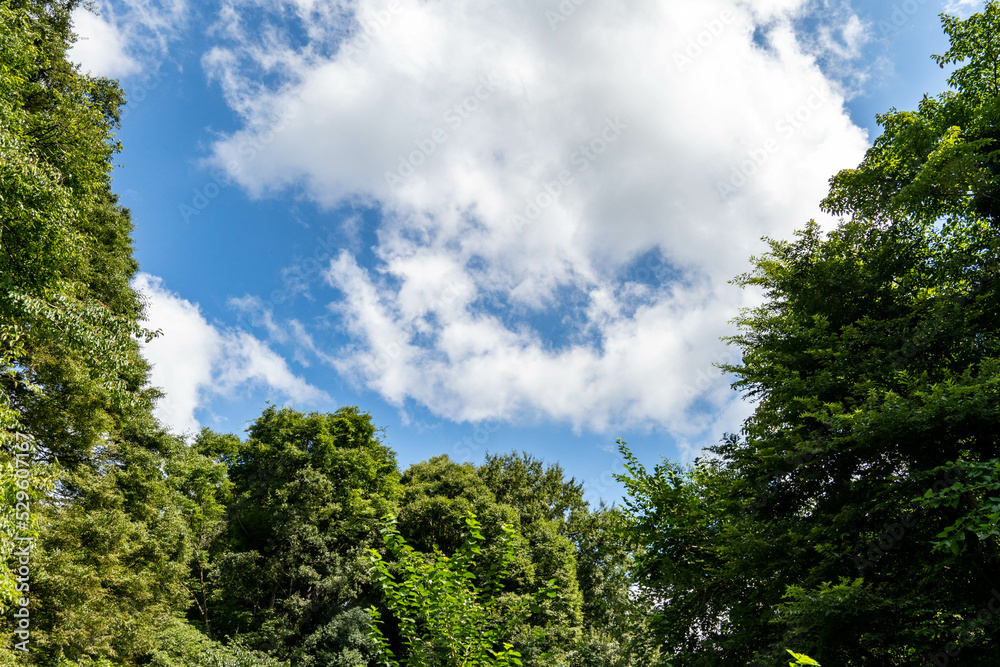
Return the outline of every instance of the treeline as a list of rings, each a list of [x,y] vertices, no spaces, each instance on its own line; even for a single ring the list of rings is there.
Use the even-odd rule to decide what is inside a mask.
[[[66,60],[74,2],[0,0],[0,548],[8,566],[0,574],[0,665],[187,667],[549,665],[608,667],[788,664],[788,647],[826,665],[994,665],[1000,650],[1000,234],[1000,3],[966,20],[943,17],[952,48],[937,61],[957,64],[948,93],[878,117],[884,130],[859,167],[836,174],[822,207],[842,220],[830,234],[809,223],[793,241],[775,240],[738,284],[763,288],[768,300],[738,319],[742,363],[726,367],[757,410],[744,426],[691,465],[662,462],[649,471],[623,445],[626,495],[620,508],[587,505],[579,482],[528,454],[489,455],[479,466],[436,457],[402,471],[368,415],[349,406],[325,415],[268,406],[244,438],[203,430],[190,444],[163,428],[151,415],[157,397],[141,354],[143,303],[129,283],[135,273],[129,216],[109,187],[123,95],[116,82],[83,75]]]
[[[528,617],[501,640],[514,643],[528,665],[543,653],[573,664],[638,664],[644,618],[628,595],[629,554],[617,530],[621,512],[584,503],[580,484],[528,455],[489,456],[481,466],[459,465],[442,456],[401,471],[368,415],[349,407],[324,415],[269,408],[252,424],[246,441],[205,430],[190,444],[168,432],[151,415],[157,392],[148,387],[148,366],[139,353],[138,339],[155,335],[143,329],[143,302],[129,284],[138,267],[132,256],[130,219],[109,186],[123,95],[116,82],[83,75],[66,60],[74,2],[0,2],[0,273],[4,282],[0,305],[0,430],[3,464],[0,542],[6,563],[0,584],[4,640],[0,663],[155,665],[374,665],[379,653],[369,607],[384,608],[385,592],[373,578],[372,550],[386,555],[385,517],[397,517],[395,530],[419,551],[452,553],[467,540],[468,517],[477,516],[485,542],[476,559],[476,571],[501,573],[502,611],[530,601]],[[406,651],[391,612],[385,608],[384,635],[390,649],[401,655]],[[537,605],[534,593],[547,586],[553,594]]]

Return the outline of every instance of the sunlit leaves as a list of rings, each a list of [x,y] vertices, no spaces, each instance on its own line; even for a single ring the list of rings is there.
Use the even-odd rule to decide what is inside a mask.
[[[450,557],[435,548],[431,554],[419,553],[405,541],[396,529],[394,517],[385,516],[381,534],[393,561],[387,562],[377,549],[369,549],[375,579],[385,593],[386,605],[398,621],[399,630],[406,654],[397,660],[377,624],[376,637],[382,647],[382,660],[388,665],[412,667],[500,667],[521,664],[521,655],[510,642],[511,637],[543,599],[557,596],[554,578],[532,598],[512,599],[503,594],[501,584],[514,557],[513,528],[503,526],[504,557],[485,571],[477,573],[484,537],[474,513],[465,517],[466,530],[464,544]],[[380,612],[373,607],[372,616],[376,623],[382,622]]]

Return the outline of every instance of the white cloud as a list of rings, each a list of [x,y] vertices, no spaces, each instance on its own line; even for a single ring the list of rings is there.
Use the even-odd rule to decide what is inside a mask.
[[[842,9],[842,11],[848,12],[842,24],[833,26],[826,25],[819,28],[818,35],[819,45],[822,53],[828,54],[840,59],[851,60],[861,57],[863,47],[871,40],[870,28],[857,15],[849,13],[849,10]]]
[[[166,55],[169,42],[174,39],[186,20],[187,10],[186,0],[129,0],[125,2],[108,0],[95,3],[93,12],[85,6],[77,6],[72,13],[72,23],[78,39],[68,52],[68,58],[93,75],[120,78],[139,72],[146,66]]]
[[[77,7],[73,13],[73,26],[78,35],[78,40],[71,48],[68,55],[69,59],[82,65],[83,69],[97,76],[120,77],[134,73],[140,69],[139,63],[127,53],[127,39],[120,29],[83,7]]]
[[[948,0],[944,10],[948,14],[957,14],[961,16],[966,17],[977,11],[982,6],[982,0]]]
[[[328,363],[334,363],[334,358],[327,355],[316,346],[313,338],[304,325],[296,319],[291,319],[285,323],[281,323],[275,320],[273,312],[260,297],[246,295],[242,298],[231,297],[228,301],[229,306],[240,313],[241,317],[246,317],[252,326],[263,327],[268,334],[269,339],[281,344],[291,344],[294,348],[294,360],[302,366],[308,367],[310,357],[317,357]]]
[[[531,415],[596,429],[658,425],[694,442],[718,426],[712,417],[734,408],[724,378],[696,381],[725,351],[718,337],[730,332],[726,321],[758,297],[727,284],[762,248],[761,235],[787,237],[817,212],[830,174],[859,162],[867,143],[864,132],[850,123],[840,92],[817,65],[815,36],[805,40],[793,28],[806,0],[707,0],[697,3],[590,2],[560,15],[557,2],[357,0],[355,24],[312,13],[321,3],[284,4],[286,12],[313,26],[310,39],[293,43],[276,28],[263,30],[264,41],[215,47],[202,62],[246,121],[244,129],[216,143],[212,159],[256,197],[301,185],[313,200],[329,207],[348,201],[382,208],[375,266],[362,266],[347,252],[334,259],[326,278],[343,296],[333,304],[353,343],[336,353],[335,367],[397,404],[414,399],[444,417],[461,420]],[[839,14],[825,32],[834,55],[850,56],[863,41],[857,17]],[[667,259],[669,280],[658,283],[639,278],[635,263],[653,255]],[[248,36],[242,4],[227,6],[228,34]],[[560,330],[553,339],[538,327]]]
[[[264,387],[289,400],[304,404],[327,403],[333,401],[325,392],[309,384],[290,370],[285,360],[262,342],[243,330],[221,329],[208,322],[201,313],[199,307],[167,289],[160,278],[140,272],[133,285],[147,300],[148,328],[163,330],[163,335],[144,345],[143,352],[152,365],[151,384],[166,392],[156,407],[156,418],[179,433],[195,432],[201,427],[195,416],[196,411],[209,406],[213,398],[230,396],[253,387]]]
[[[868,83],[884,66],[884,62],[870,57],[870,46],[876,36],[873,24],[862,20],[855,12],[849,0],[813,0],[809,6],[811,14],[819,14],[826,19],[807,34],[798,36],[805,52],[815,58],[833,86],[848,99],[864,94]]]

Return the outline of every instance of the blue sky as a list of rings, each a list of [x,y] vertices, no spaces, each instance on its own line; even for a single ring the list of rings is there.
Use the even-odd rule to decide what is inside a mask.
[[[788,237],[811,217],[832,224],[817,208],[831,174],[857,164],[877,130],[874,113],[915,107],[923,94],[943,92],[945,75],[928,57],[946,50],[938,13],[968,14],[982,3],[961,1],[711,0],[641,3],[619,0],[167,0],[100,1],[74,15],[80,40],[71,55],[87,71],[120,79],[129,99],[119,136],[123,144],[114,187],[136,222],[137,287],[148,297],[150,325],[164,333],[144,350],[153,365],[152,382],[166,391],[157,415],[180,434],[203,427],[240,434],[268,402],[323,412],[354,404],[371,413],[404,466],[444,452],[456,460],[480,461],[485,451],[527,450],[585,482],[589,499],[615,501],[621,493],[611,474],[622,471],[614,440],[622,436],[642,460],[690,459],[740,425],[751,409],[712,365],[737,359],[719,338],[733,332],[728,320],[761,297],[728,284],[763,247],[760,236]]]

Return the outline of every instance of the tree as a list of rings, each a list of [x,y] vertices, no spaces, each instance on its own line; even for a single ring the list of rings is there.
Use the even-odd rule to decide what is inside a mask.
[[[876,665],[943,664],[960,653],[964,664],[992,664],[997,651],[998,615],[981,615],[1000,576],[1000,547],[989,529],[1000,443],[996,425],[1000,420],[1000,295],[997,290],[998,222],[997,120],[1000,101],[1000,3],[990,1],[983,12],[965,20],[942,17],[952,47],[937,62],[962,64],[948,80],[954,90],[922,101],[915,112],[892,111],[877,118],[884,129],[858,168],[837,173],[822,206],[842,220],[828,235],[812,222],[791,241],[769,240],[770,249],[737,284],[762,288],[768,301],[737,318],[742,363],[724,367],[756,408],[739,435],[729,436],[691,469],[665,462],[649,474],[633,459],[624,479],[629,486],[635,539],[646,548],[637,570],[651,595],[662,604],[657,632],[673,649],[672,665],[774,663],[788,645],[801,647],[824,664]]]
[[[33,480],[51,480],[49,484],[31,484],[25,500],[7,497],[30,506],[31,521],[24,527],[0,521],[0,547],[8,561],[13,530],[36,537],[30,558],[31,658],[36,661],[110,659],[125,665],[141,659],[172,615],[188,606],[182,583],[187,570],[188,532],[162,471],[167,460],[178,453],[179,442],[160,428],[150,413],[157,392],[148,386],[148,366],[140,354],[138,340],[153,335],[142,327],[142,300],[129,284],[137,268],[131,248],[131,219],[110,189],[112,160],[119,147],[114,137],[124,96],[115,81],[83,75],[64,56],[74,38],[69,19],[76,1],[12,0],[0,4],[0,281],[0,470],[10,472],[23,454]],[[0,622],[7,633],[12,619],[6,613]],[[0,486],[10,492],[9,477]]]
[[[630,548],[625,532],[625,516],[621,509],[602,504],[597,508],[573,512],[565,527],[566,536],[574,543],[577,575],[582,601],[582,635],[573,648],[568,664],[578,667],[645,667],[656,663],[659,651],[649,625],[652,610],[646,600],[636,594],[633,572],[636,553]]]
[[[567,518],[552,500],[566,493],[579,495],[578,484],[563,482],[561,470],[551,467],[546,471],[540,462],[527,456],[489,457],[482,467],[455,463],[445,455],[411,466],[402,477],[403,491],[400,504],[399,529],[402,536],[418,551],[425,553],[458,551],[467,539],[461,528],[464,516],[471,512],[477,515],[487,540],[481,558],[484,569],[496,568],[507,555],[504,526],[512,527],[513,553],[502,582],[505,593],[528,600],[551,579],[556,579],[556,595],[545,599],[511,640],[526,665],[539,664],[543,653],[553,653],[560,661],[580,637],[582,618],[582,600],[577,575],[574,543],[562,532]],[[515,504],[528,495],[519,489],[513,497],[509,492],[521,484],[540,491],[545,485],[552,494],[544,492],[524,504]],[[547,628],[543,638],[533,630],[537,627]]]
[[[763,550],[753,524],[741,524],[730,497],[732,490],[727,471],[715,463],[700,461],[691,466],[662,461],[649,473],[622,442],[618,443],[625,460],[625,474],[618,476],[625,486],[624,510],[631,544],[637,550],[632,573],[639,592],[650,609],[649,630],[664,647],[664,658],[674,665],[750,664],[767,628],[768,616],[757,598],[780,597],[780,584],[776,587],[758,572],[769,568],[765,563],[752,563],[744,556]],[[771,587],[769,593],[753,593],[766,586]],[[732,637],[737,632],[752,638]],[[740,534],[741,527],[753,531]]]
[[[555,597],[555,579],[549,581],[547,588],[538,591],[531,600],[502,595],[502,580],[514,558],[513,528],[504,525],[504,557],[485,572],[477,571],[477,557],[482,555],[480,545],[485,539],[474,513],[464,517],[468,531],[463,546],[450,558],[436,548],[429,557],[418,552],[401,537],[391,516],[385,517],[382,532],[387,548],[396,561],[390,566],[374,548],[369,550],[378,581],[385,593],[385,604],[395,617],[405,650],[404,664],[413,667],[484,667],[521,665],[520,656],[510,641],[517,627],[525,622],[531,610],[543,597]],[[376,625],[376,637],[382,647],[382,658],[387,664],[399,666],[386,638]],[[381,613],[373,606],[372,615],[377,624],[381,620]]]
[[[496,496],[478,473],[476,467],[468,463],[461,464],[453,462],[446,454],[410,466],[402,475],[398,526],[402,537],[419,552],[431,553],[435,546],[446,552],[455,552],[465,543],[463,518],[472,512],[478,516],[487,536],[488,559],[499,561],[504,550],[494,546],[494,541],[503,536],[501,525],[518,525],[518,514],[515,508],[497,502]]]
[[[593,511],[583,497],[581,484],[565,477],[560,466],[547,464],[526,452],[505,454],[488,454],[482,465],[458,464],[443,455],[411,466],[403,475],[398,527],[402,538],[421,554],[459,551],[468,537],[460,530],[464,515],[475,512],[486,540],[479,560],[484,571],[498,566],[507,553],[506,539],[512,540],[512,556],[502,583],[505,593],[527,600],[551,579],[556,579],[555,596],[545,598],[511,640],[526,665],[540,663],[542,653],[552,653],[558,663],[578,667],[647,665],[656,650],[647,643],[645,606],[629,596],[631,553],[621,531],[621,512],[603,506]],[[385,630],[393,648],[402,646],[390,627]],[[534,631],[545,627],[545,638],[539,641]],[[505,538],[504,524],[514,529],[509,538]],[[480,577],[476,585],[487,583]]]
[[[0,361],[3,380],[0,404],[8,424],[3,431],[5,437],[19,429],[37,438],[57,431],[70,436],[64,443],[40,442],[44,462],[60,457],[67,463],[79,458],[117,412],[148,406],[155,393],[144,389],[148,368],[139,354],[136,338],[150,334],[141,327],[142,303],[128,284],[137,267],[131,253],[131,221],[110,190],[111,159],[119,147],[113,138],[123,94],[114,81],[83,76],[64,58],[72,38],[68,19],[75,2],[10,2],[0,8],[4,37],[0,44],[0,105],[4,151],[0,164],[0,230],[4,251],[0,257]]]
[[[543,461],[525,451],[520,454],[513,452],[505,455],[487,453],[484,463],[478,468],[477,474],[493,492],[497,501],[518,509],[523,526],[538,520],[555,521],[565,524],[574,512],[583,512],[588,508],[583,496],[583,485],[576,482],[575,477],[565,481],[563,469],[557,464],[545,465]]]
[[[228,528],[214,547],[208,601],[212,608],[211,631],[220,636],[242,637],[250,646],[299,660],[308,658],[298,650],[305,645],[319,650],[340,640],[330,632],[338,627],[349,633],[352,626],[339,616],[356,606],[370,604],[373,594],[365,549],[379,544],[378,518],[396,509],[398,474],[394,453],[382,443],[369,415],[349,406],[330,414],[305,413],[270,406],[248,428],[249,439],[221,458],[227,463],[232,495],[227,511]]]
[[[573,590],[579,590],[579,615],[573,615],[554,643],[562,661],[575,666],[647,666],[656,654],[655,648],[649,644],[646,623],[648,609],[640,602],[630,597],[632,552],[628,549],[621,531],[621,511],[602,505],[594,511],[583,497],[583,485],[572,478],[567,480],[559,464],[548,464],[527,452],[488,455],[478,471],[499,502],[515,509],[519,515],[521,529],[531,542],[533,534],[559,542],[566,554],[571,552],[564,547],[571,545],[574,587],[560,587],[559,594],[566,597],[568,609],[574,609]]]
[[[157,638],[156,647],[150,654],[148,664],[154,667],[289,667],[289,662],[280,662],[263,653],[249,649],[237,643],[224,646],[210,639],[197,629],[185,622],[177,620],[162,631]],[[60,665],[60,667],[76,667],[73,665]]]
[[[241,444],[237,436],[216,434],[205,427],[190,446],[182,449],[168,461],[165,471],[168,483],[176,493],[178,510],[184,517],[190,534],[192,573],[185,587],[197,612],[197,619],[210,638],[213,633],[213,609],[209,599],[213,549],[226,529],[227,510],[232,501],[232,483],[228,478],[229,468],[226,462],[236,459]]]
[[[118,664],[135,664],[155,647],[157,632],[171,624],[174,615],[187,609],[191,601],[184,586],[191,556],[191,539],[178,496],[163,477],[163,467],[185,444],[148,424],[140,425],[143,431],[117,434],[102,451],[95,453],[94,469],[82,467],[73,474],[60,474],[60,487],[41,507],[41,536],[32,556],[32,648],[40,660],[107,658]]]

